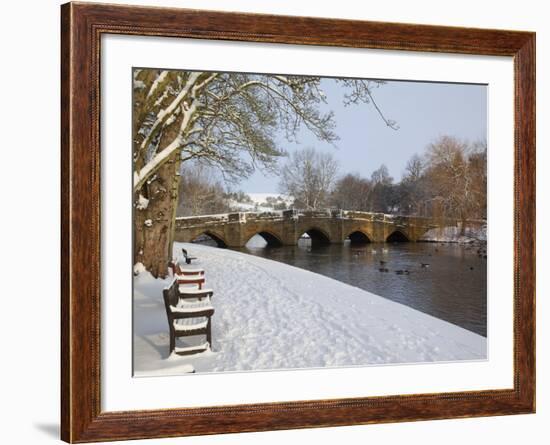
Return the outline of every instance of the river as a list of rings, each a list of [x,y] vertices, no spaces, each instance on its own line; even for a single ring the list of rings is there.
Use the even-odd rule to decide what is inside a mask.
[[[236,250],[274,260],[322,274],[424,312],[484,336],[487,335],[486,305],[487,301],[487,260],[477,254],[477,247],[464,246],[459,244],[421,243],[367,244],[357,246],[349,243],[312,246],[310,240],[300,239],[298,246],[270,247],[252,247],[259,244],[253,242],[242,248]]]

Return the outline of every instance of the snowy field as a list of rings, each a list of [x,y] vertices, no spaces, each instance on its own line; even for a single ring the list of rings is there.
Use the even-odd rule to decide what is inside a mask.
[[[248,197],[251,199],[252,203],[247,203],[231,200],[230,205],[234,210],[232,211],[269,212],[274,211],[274,207],[267,204],[267,199],[272,198],[280,203],[284,202],[288,208],[292,208],[293,199],[286,195],[275,193],[247,193]]]
[[[278,193],[247,193],[247,194],[255,204],[261,204],[266,202],[268,198],[272,198],[278,200],[280,199],[289,205],[292,205],[293,199],[287,195]]]
[[[206,270],[206,287],[214,289],[213,343],[211,351],[189,356],[168,356],[169,339],[162,290],[172,279],[156,280],[145,270],[134,278],[134,371],[136,376],[167,375],[188,372],[212,372],[346,366],[486,359],[486,339],[462,328],[360,289],[318,274],[277,262],[233,251],[192,244],[176,243],[174,249],[177,254],[183,246],[193,255],[200,259],[194,263]],[[198,344],[204,342],[203,338],[191,339],[189,343]]]

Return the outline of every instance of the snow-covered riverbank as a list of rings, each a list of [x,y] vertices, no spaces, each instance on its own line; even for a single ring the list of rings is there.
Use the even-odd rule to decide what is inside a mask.
[[[473,243],[480,244],[485,244],[487,240],[487,230],[486,226],[479,228],[466,227],[463,233],[458,226],[453,227],[434,228],[427,231],[420,239],[421,241],[434,242],[458,243],[465,244]]]
[[[162,293],[169,280],[156,280],[147,272],[140,273],[134,280],[134,369],[137,376],[186,373],[193,369],[199,372],[209,372],[299,368],[486,359],[486,339],[467,330],[365,291],[318,274],[277,262],[233,251],[192,244],[176,243],[174,252],[180,252],[182,246],[199,258],[197,264],[205,268],[207,285],[214,290],[213,351],[186,357],[168,356],[168,333]]]

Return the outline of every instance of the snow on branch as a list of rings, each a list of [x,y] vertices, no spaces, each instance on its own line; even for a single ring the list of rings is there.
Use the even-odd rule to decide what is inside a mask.
[[[147,98],[148,99],[152,97],[156,90],[159,85],[160,84],[165,80],[169,72],[167,71],[162,71],[155,80],[152,85],[148,93]]]
[[[373,88],[377,88],[387,82],[379,80],[347,79],[338,79],[341,83],[350,89],[350,91],[344,95],[344,104],[347,105],[363,103],[372,104],[379,116],[388,127],[394,130],[398,130],[399,127],[396,121],[386,118],[386,117],[374,98],[373,92]]]
[[[197,107],[197,103],[195,101],[191,106],[183,111],[183,117],[180,130],[174,140],[158,153],[138,172],[134,172],[134,190],[139,190],[143,185],[147,179],[149,177],[153,174],[164,164],[175,151],[183,145],[183,135]]]
[[[145,137],[140,146],[140,151],[145,151],[150,144],[156,134],[171,115],[176,111],[183,100],[187,97],[193,86],[202,73],[198,72],[194,73],[191,73],[185,86],[168,107],[162,110],[158,113],[155,121],[152,126],[150,131],[146,138]]]
[[[183,146],[186,133],[191,130],[193,123],[195,122],[194,115],[200,105],[196,98],[200,91],[218,75],[217,73],[212,73],[203,80],[199,82],[199,78],[205,73],[199,72],[190,75],[185,86],[175,99],[166,109],[159,111],[157,118],[153,125],[148,135],[141,144],[141,150],[145,150],[153,140],[153,136],[158,132],[179,109],[183,114],[181,125],[177,135],[168,145],[159,152],[153,155],[147,164],[138,172],[134,172],[134,190],[138,190],[152,174],[153,174],[165,163],[174,152]]]

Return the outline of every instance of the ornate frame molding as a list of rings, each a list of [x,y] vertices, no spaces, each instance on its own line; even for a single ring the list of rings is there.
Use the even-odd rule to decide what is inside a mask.
[[[84,442],[344,425],[528,413],[534,413],[535,407],[535,33],[297,17],[83,3],[69,3],[61,6],[61,145],[62,149],[61,168],[61,236],[61,331],[61,437],[68,442]],[[514,57],[515,77],[515,178],[514,301],[514,389],[500,390],[324,400],[125,412],[102,412],[100,406],[100,192],[100,76],[101,34],[122,34],[263,42],[507,56]]]

